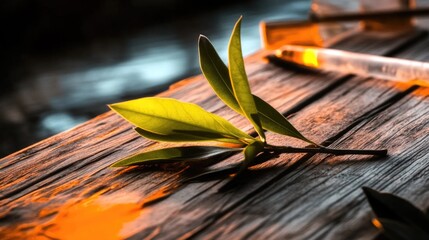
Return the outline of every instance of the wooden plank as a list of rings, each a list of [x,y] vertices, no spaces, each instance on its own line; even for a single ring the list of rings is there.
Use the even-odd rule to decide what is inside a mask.
[[[429,88],[411,88],[415,90],[373,118],[366,119],[337,140],[334,145],[340,148],[367,148],[383,146],[389,149],[389,158],[371,161],[351,156],[338,157],[322,155],[316,155],[291,171],[286,170],[274,184],[268,184],[259,192],[251,196],[238,207],[224,215],[202,232],[208,238],[228,239],[229,237],[251,239],[373,239],[377,231],[371,224],[370,208],[364,197],[361,187],[367,186],[380,190],[395,193],[411,201],[422,209],[429,208],[429,184],[427,176],[429,169],[429,154],[428,150],[429,140]],[[345,109],[335,111],[330,104],[337,108],[338,100],[346,102],[339,104],[346,106],[348,101],[351,109],[359,101],[371,101],[376,100],[369,96],[373,91],[362,92],[362,97],[353,97],[360,86],[349,86],[353,91],[330,94],[299,114],[310,119],[299,119],[307,124],[315,115],[320,121],[314,122],[314,128],[320,128],[319,123],[328,124],[335,119],[327,114],[321,113],[319,109],[329,107],[325,111],[331,114],[335,112],[339,114],[342,123]],[[429,61],[429,53],[420,50],[429,47],[429,39],[400,55],[400,57]],[[408,86],[391,84],[392,89],[401,89]],[[372,82],[377,80],[370,80],[365,84],[381,89]],[[260,178],[257,173],[255,178]],[[350,83],[358,80],[354,79]]]
[[[78,206],[82,200],[106,192],[100,197],[108,199],[127,198],[127,203],[144,202],[141,198],[152,198],[154,192],[162,195],[162,187],[174,184],[181,175],[176,173],[145,171],[141,169],[113,170],[106,167],[111,163],[144,147],[161,146],[139,138],[130,131],[130,126],[111,113],[107,113],[72,130],[61,134],[0,160],[2,173],[0,177],[1,187],[1,211],[0,222],[2,233],[32,236],[46,231],[43,227],[49,226],[65,211],[69,211],[72,206]],[[227,207],[232,208],[246,199],[246,195],[273,179],[267,176],[259,182],[247,188],[228,195],[218,195],[213,187],[217,182],[188,185],[170,198],[159,204],[139,210],[140,215],[134,219],[135,224],[127,228],[126,235],[133,234],[138,238],[153,234],[166,237],[193,234],[192,230],[206,226],[202,220],[219,218],[218,210]],[[301,101],[328,87],[334,87],[342,76],[333,74],[322,74],[315,76],[307,74],[298,74],[263,63],[256,57],[249,60],[248,70],[251,74],[250,79],[256,94],[261,96],[278,108],[284,111]],[[226,109],[213,95],[201,77],[161,95],[197,103],[209,110],[225,116],[243,129],[250,130],[246,121]],[[380,54],[387,52],[409,40],[411,36],[385,41],[369,41],[362,36],[361,40],[357,38],[342,43],[342,48]],[[399,91],[387,88],[383,83],[380,87],[382,94],[381,98],[390,96]],[[268,166],[288,165],[281,160]],[[176,225],[187,226],[182,229],[174,229]],[[284,170],[275,170],[272,174],[276,175]],[[372,89],[375,85],[368,84],[367,88]],[[298,114],[294,120],[300,123]],[[361,48],[363,42],[370,43]],[[320,136],[315,135],[315,139],[321,140]],[[270,79],[270,84],[266,84],[266,79]],[[233,156],[228,162],[236,160]]]
[[[288,173],[293,172],[295,168],[304,162],[308,158],[299,158],[303,155],[284,155],[274,162],[265,164],[260,168],[267,167],[275,168],[258,174],[252,180],[249,176],[248,184],[228,194],[217,194],[216,191],[221,183],[209,190],[211,195],[207,196],[203,195],[197,196],[182,209],[174,211],[174,215],[166,222],[161,225],[163,230],[158,236],[162,238],[176,238],[180,236],[203,236],[210,238],[248,238],[257,225],[271,218],[268,209],[276,202],[264,200],[264,195],[258,194],[264,189],[270,186],[276,186],[279,178]],[[335,135],[341,130],[349,126],[367,110],[375,109],[382,101],[387,100],[399,93],[401,89],[395,88],[395,83],[382,81],[367,81],[362,84],[362,79],[356,78],[336,89],[335,93],[328,95],[321,104],[310,106],[297,114],[292,120],[300,129],[307,129],[310,124],[311,136],[315,136],[317,141],[322,141]],[[309,177],[309,180],[298,182],[294,190],[304,191],[310,189],[305,185],[313,179]],[[246,208],[248,198],[253,199],[253,195],[258,197],[259,206]],[[267,226],[259,231],[268,232],[270,224],[280,227],[288,226],[288,222],[276,225],[274,217]],[[282,199],[285,195],[272,192],[269,196],[276,199]],[[280,144],[285,143],[285,138],[276,138],[273,143]],[[288,196],[297,201],[296,195],[287,191]],[[257,237],[264,239],[270,236],[266,234]],[[307,215],[302,215],[303,222],[307,219]],[[180,219],[193,219],[190,221],[184,221]],[[268,139],[275,136],[268,134]],[[282,240],[285,236],[277,235]],[[227,213],[232,210],[236,210],[231,214]],[[298,237],[298,234],[288,237]],[[224,215],[224,219],[217,217]],[[146,236],[144,232],[140,237]],[[243,215],[247,216],[242,220]]]

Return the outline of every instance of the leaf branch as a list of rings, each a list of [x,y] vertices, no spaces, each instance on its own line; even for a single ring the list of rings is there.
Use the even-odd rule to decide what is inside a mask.
[[[235,166],[204,173],[192,179],[220,177],[218,176],[228,177],[230,173],[236,173],[228,185],[224,189],[235,184],[251,166],[265,162],[280,154],[287,153],[324,153],[336,155],[363,155],[386,156],[388,150],[350,149],[336,149],[321,146],[307,138],[292,125],[283,115],[267,102],[252,94],[245,68],[244,60],[242,55],[240,34],[241,22],[241,17],[236,23],[232,32],[228,48],[229,66],[225,65],[207,37],[199,36],[199,59],[202,72],[217,95],[223,101],[233,110],[244,116],[250,121],[259,137],[255,138],[244,132],[222,117],[209,112],[197,105],[168,98],[150,97],[133,100],[109,105],[112,110],[134,125],[137,133],[146,138],[156,141],[181,143],[186,142],[211,142],[232,144],[232,146],[179,146],[143,152],[128,157],[113,164],[112,167],[125,167],[134,165],[171,164],[177,163],[198,166],[202,169],[207,166],[217,163],[234,154],[242,152],[244,160]],[[299,139],[311,144],[312,147],[299,148],[287,146],[276,146],[267,144],[264,130],[270,131]]]
[[[336,155],[367,155],[382,156],[386,156],[387,154],[387,150],[385,149],[380,150],[366,149],[337,149],[324,147],[308,148],[300,148],[285,146],[279,146],[267,145],[265,149],[265,150],[272,151],[276,153],[326,153]]]

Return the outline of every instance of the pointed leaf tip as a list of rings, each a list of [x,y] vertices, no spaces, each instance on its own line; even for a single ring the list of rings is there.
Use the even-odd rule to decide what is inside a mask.
[[[201,42],[206,41],[207,41],[207,37],[201,34],[200,34],[198,38],[198,46],[200,46]]]

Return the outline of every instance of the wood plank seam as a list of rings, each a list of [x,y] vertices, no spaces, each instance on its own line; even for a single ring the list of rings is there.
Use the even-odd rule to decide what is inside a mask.
[[[380,104],[364,113],[353,121],[350,125],[339,132],[335,135],[330,138],[325,140],[322,144],[323,145],[329,146],[330,145],[357,126],[365,122],[369,121],[375,117],[379,114],[386,110],[391,106],[398,102],[402,99],[410,94],[414,91],[419,88],[418,86],[414,85],[409,88],[403,91],[398,93]]]
[[[393,57],[396,55],[400,54],[405,51],[410,47],[408,46],[412,46],[420,42],[423,42],[426,38],[427,37],[429,32],[427,30],[423,30],[423,28],[418,35],[413,38],[411,38],[407,41],[405,41],[401,44],[399,45],[395,48],[385,54],[385,56],[389,57]]]

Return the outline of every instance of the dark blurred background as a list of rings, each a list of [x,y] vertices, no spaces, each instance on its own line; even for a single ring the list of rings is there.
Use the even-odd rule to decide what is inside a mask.
[[[242,30],[243,50],[245,55],[260,49],[259,21],[264,20],[289,19],[304,18],[308,13],[310,0],[242,0],[230,1],[218,0],[199,1],[160,0],[154,1],[136,0],[4,0],[0,2],[1,59],[0,118],[0,157],[4,156],[54,134],[71,128],[107,110],[106,104],[155,94],[166,89],[172,82],[201,73],[198,66],[197,45],[198,34],[203,34],[209,37],[226,61],[226,48],[233,25],[240,15],[244,16]]]

